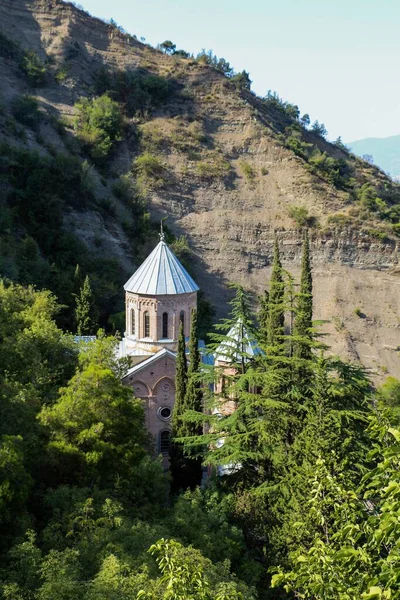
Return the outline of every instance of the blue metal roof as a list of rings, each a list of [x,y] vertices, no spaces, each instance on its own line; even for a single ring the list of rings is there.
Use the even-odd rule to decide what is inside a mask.
[[[193,292],[197,292],[199,288],[192,278],[163,240],[161,240],[153,251],[127,282],[124,286],[125,291],[146,295],[173,295]]]
[[[253,336],[248,332],[246,327],[244,326],[241,318],[236,322],[232,327],[227,334],[225,339],[217,348],[214,355],[215,360],[218,360],[230,363],[235,360],[239,360],[244,354],[247,361],[258,355],[262,354],[262,350],[258,347],[257,342]]]

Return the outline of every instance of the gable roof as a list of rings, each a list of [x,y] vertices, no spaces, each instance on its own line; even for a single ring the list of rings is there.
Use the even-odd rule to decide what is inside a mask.
[[[195,282],[170,249],[162,238],[156,247],[142,264],[131,277],[124,286],[125,291],[146,295],[170,295],[183,294],[192,292],[196,292],[200,289]]]
[[[126,374],[122,379],[123,380],[145,368],[155,361],[156,361],[165,356],[167,356],[172,359],[176,361],[176,354],[168,349],[163,348],[163,349],[159,351],[155,354],[143,361],[134,366],[128,370]]]

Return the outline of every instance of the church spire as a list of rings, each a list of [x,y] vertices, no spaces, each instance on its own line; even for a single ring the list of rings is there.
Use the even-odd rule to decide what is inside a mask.
[[[160,231],[159,235],[160,239],[160,242],[164,242],[165,240],[165,236],[163,228],[163,219],[161,219],[160,226]]]

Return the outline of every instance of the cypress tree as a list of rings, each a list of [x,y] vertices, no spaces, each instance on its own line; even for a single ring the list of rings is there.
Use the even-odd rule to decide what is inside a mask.
[[[85,278],[84,282],[80,289],[79,294],[75,294],[76,307],[75,310],[75,315],[77,334],[80,336],[92,334],[93,320],[92,316],[93,308],[93,297],[88,274]]]
[[[258,336],[257,336],[260,343],[263,346],[267,345],[267,336],[269,316],[269,293],[266,289],[263,295],[259,297],[260,309],[258,315],[258,324],[259,322]]]
[[[185,401],[187,390],[188,373],[186,353],[186,348],[183,324],[181,321],[180,325],[176,365],[175,390],[175,400],[172,418],[172,441],[170,451],[170,469],[172,480],[171,491],[176,494],[183,486],[182,468],[184,464],[183,444],[177,441],[184,433],[182,417],[185,410]]]
[[[198,347],[198,328],[197,311],[195,310],[192,314],[189,348],[189,356],[188,379],[185,400],[185,409],[201,412],[202,408],[202,393],[201,384],[198,377],[200,366],[200,353]],[[189,431],[187,435],[192,435]]]
[[[181,321],[180,326],[178,344],[176,367],[175,390],[175,399],[172,422],[174,437],[178,437],[181,436],[181,428],[182,426],[181,417],[185,409],[185,400],[187,389],[188,372],[186,353],[186,348],[183,324]]]
[[[299,358],[307,360],[311,358],[312,350],[311,348],[312,336],[313,296],[312,273],[310,258],[309,238],[307,229],[304,233],[300,290],[297,300],[297,307],[294,328],[294,333],[297,339],[294,346],[295,355]]]
[[[278,243],[277,239],[275,236],[273,265],[270,283],[268,310],[267,337],[268,346],[276,347],[281,345],[284,334],[285,310],[285,287]]]
[[[180,437],[189,438],[202,435],[202,422],[190,420],[190,415],[193,419],[194,413],[202,414],[202,386],[199,378],[200,362],[200,354],[198,348],[198,332],[197,311],[193,311],[192,316],[189,349],[189,363],[187,375],[187,387],[185,397],[181,423],[180,424]],[[185,489],[189,488],[193,490],[201,484],[202,476],[202,460],[198,455],[201,448],[188,446],[183,451],[184,455],[181,457],[180,488]]]

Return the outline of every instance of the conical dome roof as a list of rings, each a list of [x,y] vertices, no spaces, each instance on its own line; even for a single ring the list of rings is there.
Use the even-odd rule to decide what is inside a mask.
[[[226,335],[226,339],[222,341],[215,351],[214,359],[230,363],[239,360],[244,356],[246,361],[253,357],[262,353],[256,341],[252,335],[250,335],[241,318],[239,318]]]
[[[183,294],[193,292],[197,292],[199,288],[192,278],[163,240],[161,240],[153,251],[127,282],[124,286],[125,291],[145,295],[170,295]]]

